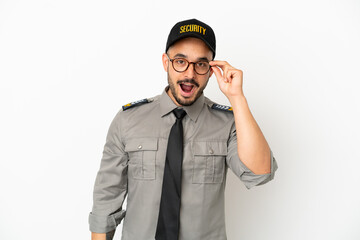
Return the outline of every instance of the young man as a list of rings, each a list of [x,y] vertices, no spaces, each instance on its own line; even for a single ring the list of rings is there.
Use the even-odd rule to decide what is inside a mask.
[[[161,95],[125,105],[114,118],[109,129],[99,171],[96,180],[94,190],[94,205],[89,217],[90,229],[92,233],[92,239],[112,239],[116,226],[124,219],[122,240],[226,240],[224,205],[224,191],[228,167],[241,179],[247,188],[263,184],[273,179],[277,166],[275,159],[262,133],[250,111],[242,89],[242,72],[224,61],[215,61],[215,34],[209,25],[195,19],[191,19],[175,24],[169,35],[165,52],[162,56],[163,65],[168,77],[168,85]],[[203,91],[214,72],[220,89],[230,102],[231,107],[216,104],[204,96]],[[126,215],[122,205],[126,195],[128,195]]]

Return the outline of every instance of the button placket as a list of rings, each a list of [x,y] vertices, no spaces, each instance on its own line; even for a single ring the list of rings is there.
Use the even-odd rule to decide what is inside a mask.
[[[144,159],[143,161],[143,154],[145,153],[141,152],[141,157],[142,155],[141,160],[141,178],[144,178],[144,167],[143,163]],[[142,145],[140,143],[138,146],[139,151],[140,150],[142,149]]]
[[[209,161],[210,159],[212,163],[211,166],[211,172],[212,182],[214,182],[215,176],[215,160],[213,155],[214,153],[214,151],[210,146],[209,153],[211,156],[208,157],[210,158]]]
[[[210,147],[209,154],[213,155],[214,153],[213,149],[211,148]]]

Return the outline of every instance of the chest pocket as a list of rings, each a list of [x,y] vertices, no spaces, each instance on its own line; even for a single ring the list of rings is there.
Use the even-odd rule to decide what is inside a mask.
[[[226,141],[222,142],[214,141],[211,142],[205,141],[193,142],[193,151],[194,155],[193,162],[193,174],[192,183],[222,183],[224,178],[225,166],[225,160],[227,153],[227,146]]]
[[[128,175],[134,179],[143,180],[155,180],[155,173],[156,155],[158,148],[158,138],[137,138],[128,140],[125,146],[125,151],[128,152],[129,157],[128,168]]]

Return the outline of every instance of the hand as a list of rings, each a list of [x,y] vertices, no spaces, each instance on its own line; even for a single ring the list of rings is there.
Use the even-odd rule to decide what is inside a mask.
[[[225,95],[229,100],[234,97],[244,96],[242,87],[243,79],[243,72],[240,70],[233,67],[228,63],[225,61],[212,61],[209,63],[217,79],[218,84],[220,89]],[[222,69],[223,73],[221,71]]]

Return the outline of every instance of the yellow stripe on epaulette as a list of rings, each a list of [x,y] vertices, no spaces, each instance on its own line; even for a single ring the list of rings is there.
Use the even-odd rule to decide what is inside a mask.
[[[127,104],[122,106],[123,111],[124,111],[133,107],[137,106],[147,103],[154,101],[152,99],[148,99],[147,98],[133,102]]]
[[[233,111],[232,107],[218,104],[214,103],[211,108],[217,110],[219,110],[229,112],[233,112]]]

